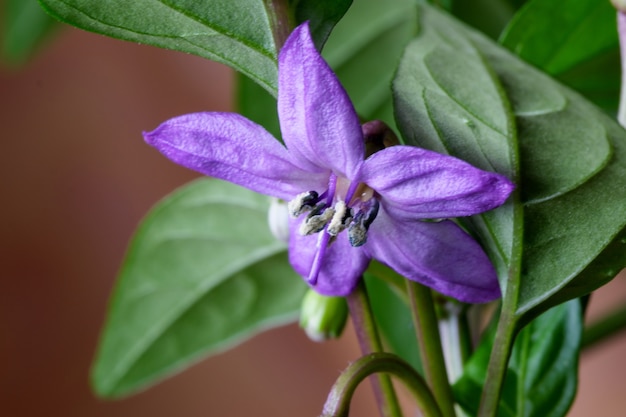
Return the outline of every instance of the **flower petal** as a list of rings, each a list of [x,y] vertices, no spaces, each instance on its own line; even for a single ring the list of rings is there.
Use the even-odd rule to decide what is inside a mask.
[[[308,23],[304,23],[295,29],[286,42],[279,55],[278,72],[278,111],[283,139],[291,153],[298,157],[300,165],[311,170],[315,167],[333,170],[336,174],[349,178],[353,177],[364,158],[364,146],[360,123],[350,99],[333,72],[315,48],[310,33]]]
[[[369,263],[369,259],[362,248],[353,248],[348,241],[347,237],[344,233],[337,236],[336,240],[327,247],[320,272],[318,276],[316,285],[310,285],[315,290],[322,295],[333,296],[346,296],[353,291],[366,268]],[[289,246],[289,259],[293,267],[306,281],[312,266],[317,250],[317,242],[320,235],[316,234],[302,237],[298,232],[299,225],[303,218],[291,220],[291,232]]]
[[[235,183],[257,192],[288,200],[302,192],[315,189],[323,190],[327,185],[327,177],[306,172],[293,164],[287,150],[262,127],[239,115],[232,113],[196,113],[176,117],[165,122],[152,132],[144,132],[145,140],[174,162],[199,172]]]
[[[434,222],[412,221],[394,221],[384,213],[379,213],[378,217],[371,225],[365,250],[374,258],[390,267],[407,278],[418,282],[446,295],[467,303],[481,303],[491,301],[501,296],[496,273],[490,261],[478,243],[451,221]]]
[[[481,170],[459,159],[412,146],[392,146],[370,156],[363,165],[359,180],[366,183],[378,193],[386,210],[395,217],[417,219],[422,218],[446,218],[472,215],[490,210],[504,203],[514,188],[513,184],[503,175]]]

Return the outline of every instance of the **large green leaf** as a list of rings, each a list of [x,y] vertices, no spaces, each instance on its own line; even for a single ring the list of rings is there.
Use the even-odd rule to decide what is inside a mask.
[[[527,314],[526,320],[553,305],[588,293],[604,284],[626,266],[626,131],[599,109],[576,93],[481,37],[474,36],[475,41],[503,83],[516,112],[521,156],[523,193],[526,197],[524,212],[524,256],[517,315]],[[549,109],[539,102],[537,92],[561,95],[565,107]]]
[[[6,0],[4,6],[4,21],[2,27],[2,53],[3,59],[10,63],[15,65],[23,63],[33,52],[52,30],[55,25],[56,21],[50,18],[41,8],[36,0]]]
[[[91,378],[95,389],[102,396],[120,396],[138,389],[211,353],[216,353],[264,329],[296,320],[305,285],[293,271],[286,260],[285,245],[272,238],[267,225],[267,198],[234,185],[216,180],[203,179],[182,188],[157,205],[142,223],[132,242],[115,288],[108,317]]]
[[[499,172],[511,178],[517,178],[518,162],[514,121],[499,81],[488,67],[480,53],[463,32],[458,32],[439,12],[428,12],[429,8],[423,7],[421,18],[421,29],[419,37],[408,46],[400,64],[394,83],[394,95],[397,124],[406,143],[461,157],[474,165],[486,170]],[[495,262],[504,287],[514,247],[513,205],[509,204],[498,209],[474,218],[474,228],[481,236],[491,257]]]
[[[522,275],[514,278],[521,288],[515,314],[531,313],[527,318],[557,303],[593,290],[614,276],[626,263],[626,249],[622,242],[626,228],[626,134],[616,123],[583,98],[522,61],[487,38],[448,16],[424,6],[422,16],[422,33],[407,49],[394,83],[397,123],[408,143],[450,153],[483,168],[510,174],[519,149],[521,179],[518,185],[524,202],[524,238]],[[471,221],[502,273],[508,273],[508,258],[497,253],[506,255],[517,230],[509,207],[505,206]],[[514,124],[506,125],[506,115],[515,114]],[[481,218],[487,220],[487,227],[480,227]]]
[[[210,0],[204,1],[186,0],[40,0],[43,7],[56,18],[86,30],[117,38],[190,53],[226,64],[247,75],[274,95],[276,91],[276,71],[277,41],[281,41],[295,18],[312,20],[314,36],[320,43],[325,39],[333,25],[342,15],[350,4],[350,0],[334,1],[318,1],[315,5],[309,0],[304,0],[288,5],[286,1],[252,0]]]
[[[503,45],[527,61],[556,77],[604,107],[615,108],[619,96],[620,78],[619,47],[616,24],[616,11],[608,1],[586,0],[535,0],[530,2],[518,13],[505,30],[500,40]]]
[[[576,299],[552,308],[533,321],[520,333],[514,346],[509,364],[497,415],[501,417],[560,417],[565,416],[576,394],[578,361],[583,325],[581,301]],[[476,415],[486,376],[487,365],[493,345],[493,332],[490,332],[467,363],[464,374],[454,385],[455,398],[472,415]]]

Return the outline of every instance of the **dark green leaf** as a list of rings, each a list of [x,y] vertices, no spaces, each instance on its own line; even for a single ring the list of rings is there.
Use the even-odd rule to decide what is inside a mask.
[[[4,59],[12,64],[21,64],[27,59],[54,28],[56,21],[50,18],[41,8],[36,0],[7,0],[5,3],[3,31],[2,38],[2,54]]]
[[[438,13],[424,6],[421,18],[421,32],[418,38],[407,47],[394,81],[394,97],[397,123],[406,143],[457,156],[485,170],[499,172],[511,178],[517,177],[517,154],[513,118],[499,82],[475,46],[467,38],[464,32]],[[474,228],[480,234],[488,252],[495,263],[502,281],[506,280],[513,249],[513,206],[509,204],[474,219]]]
[[[182,188],[156,206],[143,222],[132,242],[115,290],[92,377],[95,390],[102,396],[120,396],[141,388],[212,353],[225,349],[264,329],[296,320],[305,285],[287,263],[285,245],[272,238],[267,225],[268,202],[266,198],[231,184],[215,180],[204,179]]]
[[[352,0],[328,0],[324,1],[316,0],[295,0],[293,5],[291,6],[294,11],[295,17],[298,24],[309,20],[312,34],[318,49],[321,50],[328,37],[336,24],[344,15],[352,3]]]
[[[507,27],[500,40],[503,45],[527,61],[556,77],[606,107],[616,108],[620,84],[619,48],[616,25],[616,12],[609,1],[585,0],[535,0],[528,3],[515,17]]]
[[[516,145],[513,134],[502,132],[502,118],[510,105],[514,113],[520,153],[521,179],[519,186],[525,202],[524,225],[523,270],[518,280],[520,289],[516,316],[528,313],[526,320],[552,305],[584,294],[602,285],[626,265],[626,204],[626,132],[612,120],[583,98],[501,48],[490,40],[447,16],[425,7],[422,18],[423,34],[407,49],[394,84],[398,125],[408,143],[451,153],[480,167],[508,173],[506,164],[511,160],[505,151]],[[499,252],[506,255],[510,231],[516,230],[507,206],[481,216],[497,218],[482,229],[474,217],[473,224],[501,273],[508,273],[507,256],[493,256]],[[496,100],[499,86],[503,87],[508,99]]]
[[[264,127],[277,138],[281,138],[280,126],[278,118],[276,99],[269,93],[244,75],[238,74],[236,79],[237,85],[237,111],[241,114]]]
[[[483,38],[473,37],[501,80],[516,112],[522,165],[522,192],[526,197],[524,221],[524,269],[521,280],[518,315],[527,314],[526,320],[551,306],[585,294],[599,287],[615,276],[626,264],[626,136],[626,132],[614,121],[596,107],[577,94]],[[541,97],[547,95],[562,95],[563,108],[548,109]],[[551,189],[558,191],[553,193],[545,192]],[[569,123],[577,129],[568,128]]]
[[[575,396],[577,385],[578,359],[582,334],[583,320],[580,300],[576,299],[552,308],[530,323],[518,336],[511,355],[498,412],[498,417],[558,417],[565,416]],[[493,330],[485,337],[465,368],[464,374],[454,385],[455,398],[472,415],[476,415],[479,404],[480,396],[485,380],[489,355],[493,347]]]
[[[456,17],[484,33],[493,38],[497,38],[503,29],[513,16],[517,7],[519,7],[521,1],[517,0],[474,0],[470,1],[464,0],[457,0],[453,2],[452,12]]]

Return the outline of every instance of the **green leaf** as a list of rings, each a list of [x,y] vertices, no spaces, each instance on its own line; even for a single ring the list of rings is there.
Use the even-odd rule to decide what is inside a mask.
[[[203,179],[182,188],[157,205],[142,223],[131,243],[114,292],[106,324],[92,374],[93,385],[98,394],[112,397],[124,395],[141,388],[210,354],[217,353],[265,329],[296,320],[305,285],[288,264],[284,245],[272,237],[267,226],[267,198],[231,184],[215,180]]]
[[[503,33],[499,42],[525,60],[559,79],[605,107],[616,109],[619,95],[620,80],[619,45],[616,24],[616,12],[609,1],[585,0],[535,0],[528,3],[513,19]]]
[[[281,138],[280,126],[278,116],[276,99],[269,93],[243,74],[237,74],[236,81],[237,90],[236,94],[237,102],[237,112],[241,114],[260,125],[273,134],[275,138]]]
[[[306,21],[310,21],[310,28],[318,50],[321,50],[328,37],[336,24],[344,15],[352,3],[352,0],[328,0],[324,1],[316,0],[294,0],[295,5],[290,5],[294,11],[295,19],[298,24]]]
[[[510,178],[516,178],[518,169],[514,119],[500,84],[476,47],[451,19],[425,6],[421,11],[421,31],[419,37],[407,47],[393,83],[396,121],[406,143],[457,156],[485,170],[500,172]],[[514,238],[513,205],[509,204],[498,209],[474,218],[473,228],[482,238],[488,252],[495,264],[504,287],[514,249]]]
[[[19,65],[26,61],[51,32],[56,24],[56,21],[50,18],[41,8],[36,0],[7,0],[5,3],[4,21],[2,39],[2,54],[4,59],[8,62],[14,65]]]
[[[497,38],[501,31],[513,16],[522,1],[518,0],[475,0],[471,1],[463,0],[457,0],[453,2],[452,13],[459,19],[474,27],[484,33],[493,38]]]
[[[579,353],[582,336],[583,320],[580,300],[576,299],[552,308],[530,323],[518,336],[511,355],[498,412],[498,417],[558,417],[565,416],[575,397],[577,385],[577,374]],[[476,415],[482,390],[486,377],[487,364],[493,345],[493,330],[484,339],[466,365],[463,376],[453,385],[456,400],[472,415]]]
[[[40,0],[43,7],[51,14],[58,19],[86,30],[125,40],[147,44],[189,53],[227,64],[251,78],[272,94],[276,95],[277,69],[277,45],[286,34],[295,13],[299,19],[312,18],[313,36],[321,44],[334,24],[342,15],[350,4],[349,0],[337,2],[329,0],[313,4],[311,0],[301,0],[290,8],[285,1],[255,0],[137,0]]]
[[[521,277],[517,316],[525,315],[526,320],[551,306],[588,293],[610,281],[626,264],[626,131],[599,109],[576,93],[483,38],[473,37],[505,87],[516,113],[521,155],[523,193],[526,197],[524,212],[524,271]],[[560,94],[566,106],[550,108],[540,96]]]
[[[407,49],[394,83],[397,124],[408,143],[450,153],[483,168],[508,174],[515,171],[516,151],[518,147],[521,179],[518,183],[524,202],[523,270],[521,276],[511,277],[520,286],[514,314],[527,320],[553,305],[584,294],[602,285],[626,265],[626,132],[612,120],[585,99],[519,59],[490,40],[440,12],[424,7],[422,15],[423,32]],[[497,266],[503,285],[510,266],[507,254],[520,229],[515,226],[510,205],[471,219],[470,226],[480,237]],[[513,111],[515,124],[505,127],[505,116],[510,113],[509,107]],[[502,87],[506,96],[496,94]]]

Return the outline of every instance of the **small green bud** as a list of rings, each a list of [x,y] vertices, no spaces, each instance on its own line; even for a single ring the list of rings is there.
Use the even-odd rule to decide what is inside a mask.
[[[309,289],[303,299],[300,318],[300,327],[304,329],[309,338],[314,341],[319,342],[331,339],[338,338],[341,334],[346,323],[348,315],[348,309],[346,301],[343,297],[334,297],[324,296],[319,294],[313,290]]]

